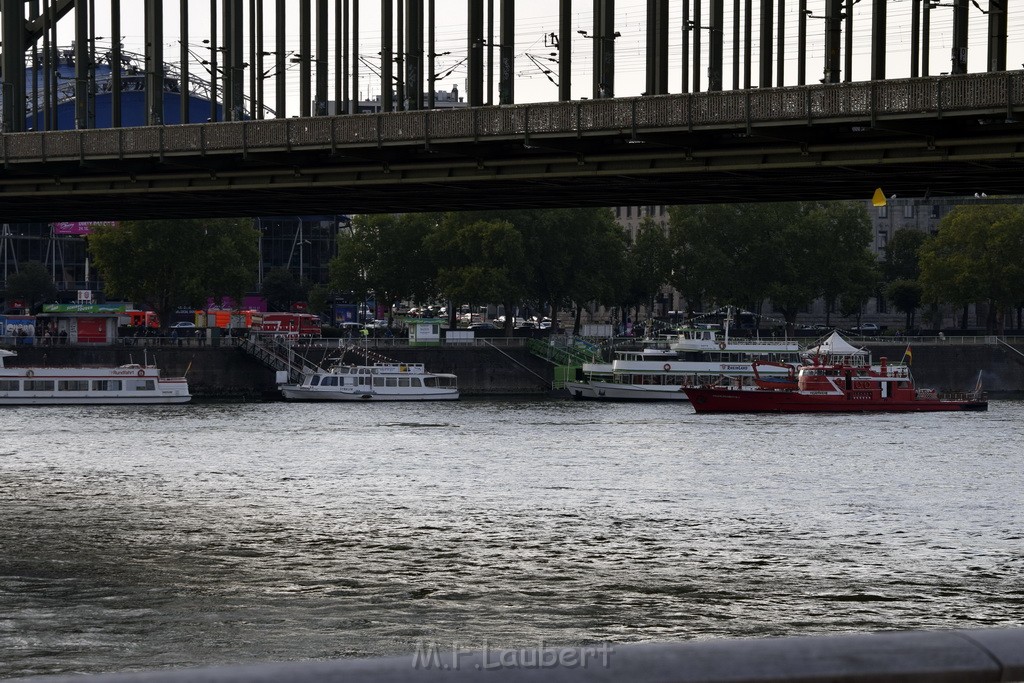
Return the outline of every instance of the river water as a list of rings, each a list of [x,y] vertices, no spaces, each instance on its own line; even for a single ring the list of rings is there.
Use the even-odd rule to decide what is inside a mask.
[[[696,416],[688,405],[596,404],[554,400],[464,400],[456,403],[316,405],[274,403],[131,408],[5,408],[0,435],[0,676],[106,671],[269,660],[371,656],[412,652],[419,644],[471,648],[800,634],[904,628],[973,628],[1024,624],[1024,402],[994,402],[988,413],[887,415]]]

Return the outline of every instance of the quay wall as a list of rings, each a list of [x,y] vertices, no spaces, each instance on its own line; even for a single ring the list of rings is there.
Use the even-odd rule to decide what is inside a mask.
[[[149,347],[99,346],[18,346],[18,357],[6,359],[6,367],[31,366],[112,366],[130,363],[156,362],[164,376],[187,376],[192,395],[198,398],[249,400],[271,400],[279,397],[275,382],[275,371],[234,346],[211,347],[166,345]],[[391,347],[383,351],[388,358],[399,362],[423,363],[428,371],[457,374],[462,395],[546,395],[549,391],[553,371],[549,364],[533,356],[523,348],[496,349],[487,347],[448,348],[440,347]],[[319,363],[325,355],[336,355],[337,350],[311,350],[307,357]],[[360,358],[350,355],[345,362],[360,363]]]
[[[985,391],[994,396],[1024,393],[1024,344],[1012,345],[1016,352],[1001,344],[976,344],[966,345],[936,342],[931,344],[910,343],[912,353],[911,370],[918,386],[938,389],[942,391],[964,391],[973,389],[980,370]],[[907,348],[907,343],[890,343],[865,343],[875,362],[884,356],[891,362],[900,362]]]
[[[246,400],[277,399],[274,371],[234,346],[219,347],[162,345],[150,347],[100,346],[33,346],[17,347],[18,356],[7,360],[7,366],[111,366],[134,362],[155,362],[166,376],[186,376],[195,397]],[[399,362],[422,363],[431,371],[457,374],[463,395],[544,395],[548,393],[552,376],[552,366],[521,348],[500,349],[483,346],[451,347],[411,347],[396,346],[381,350],[387,357]],[[919,386],[949,391],[972,390],[981,370],[984,389],[994,396],[1024,394],[1024,355],[998,344],[912,344],[912,369]],[[906,343],[873,342],[866,344],[876,362],[883,356],[894,362],[900,362],[906,349]],[[311,349],[306,358],[319,364],[326,355],[336,355],[336,349]],[[346,362],[361,363],[358,357],[348,356]],[[1016,345],[1015,349],[1024,353],[1024,345]]]

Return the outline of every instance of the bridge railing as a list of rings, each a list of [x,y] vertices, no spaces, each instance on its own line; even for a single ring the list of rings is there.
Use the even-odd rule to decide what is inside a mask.
[[[33,678],[40,683],[69,683],[86,680],[92,683],[115,683],[142,679],[150,683],[182,683],[199,680],[208,683],[290,681],[294,683],[325,681],[411,683],[485,681],[489,683],[520,683],[539,681],[550,683],[581,683],[600,680],[609,683],[706,683],[773,682],[904,683],[1024,681],[1024,628],[957,631],[911,632],[757,639],[711,640],[654,644],[559,646],[541,644],[513,650],[453,648],[424,643],[410,656],[365,660],[310,661],[202,669],[149,671],[144,673]]]
[[[640,135],[647,131],[728,128],[792,124],[796,122],[863,122],[923,115],[1009,115],[1024,107],[1024,72],[1015,71],[864,82],[550,103],[307,118],[275,119],[152,127],[13,133],[0,135],[0,158],[8,165],[22,162],[157,157],[199,153],[208,154],[359,148],[486,140],[521,139],[528,144],[530,136],[631,134]]]

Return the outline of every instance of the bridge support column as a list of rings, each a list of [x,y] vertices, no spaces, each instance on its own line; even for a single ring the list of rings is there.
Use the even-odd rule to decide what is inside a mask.
[[[90,56],[88,48],[91,37],[89,33],[89,3],[85,0],[75,0],[74,7],[75,15],[74,24],[75,44],[74,48],[75,56],[75,127],[80,130],[88,128],[89,81],[90,61]],[[158,67],[162,74],[162,62]],[[163,84],[158,81],[160,88]]]
[[[840,83],[840,66],[841,52],[840,47],[843,0],[826,0],[825,29],[825,65],[823,83]]]
[[[115,128],[122,127],[122,101],[121,97],[122,89],[121,71],[122,53],[120,38],[121,34],[121,8],[120,0],[111,0],[111,40],[112,44],[111,57],[111,87],[112,101],[111,126]],[[187,41],[183,39],[183,50],[187,48]],[[183,74],[187,72],[183,66]]]
[[[499,104],[514,104],[514,54],[515,32],[515,12],[513,0],[500,0],[499,8],[500,16],[500,46],[499,59],[500,63],[499,78]]]
[[[162,0],[145,0],[144,10],[146,87],[146,125],[163,125],[163,33]]]
[[[393,0],[381,0],[381,109],[385,112],[390,112],[394,110],[393,91]]]
[[[311,117],[312,97],[312,63],[313,59],[312,30],[312,13],[311,0],[298,0],[299,8],[299,53],[297,57],[299,65],[299,101],[300,117]]]
[[[351,66],[353,90],[350,102],[350,113],[355,114],[359,112],[359,103],[360,97],[358,75],[359,77],[359,0],[355,0],[352,6],[352,13],[351,36],[352,45],[351,52]]]
[[[807,27],[807,0],[800,0],[798,8],[798,61],[797,72],[798,70],[797,84],[802,86],[806,84],[806,49]]]
[[[760,34],[759,79],[758,88],[767,88],[772,86],[773,38],[773,0],[761,0]]]
[[[614,19],[615,5],[614,0],[594,0],[594,32],[593,37],[594,71],[593,94],[594,99],[614,97],[614,81],[615,73],[614,42],[617,37],[614,30]]]
[[[708,76],[709,80],[708,91],[721,91],[723,87],[724,49],[724,0],[711,0],[709,31],[709,57]]]
[[[286,35],[286,0],[276,0],[275,13],[275,31],[276,35],[275,48],[275,112],[277,118],[286,118],[286,56],[287,52]]]
[[[871,64],[871,80],[881,80],[885,79],[886,27],[886,0],[874,0],[872,11]]]
[[[571,101],[572,54],[571,45],[573,34],[571,20],[572,0],[559,0],[559,23],[558,46],[559,74],[559,101]]]
[[[910,77],[915,78],[919,76],[920,49],[920,31],[921,23],[920,19],[921,7],[921,0],[912,0],[911,7],[911,16]]]
[[[236,121],[242,119],[244,94],[244,66],[243,53],[244,25],[242,0],[224,0],[222,11],[223,78],[223,94],[224,110],[222,115],[224,120]]]
[[[669,4],[667,0],[648,0],[647,5],[646,86],[645,95],[659,95],[668,93],[668,32]]]
[[[408,103],[407,108],[411,110],[419,110],[423,108],[424,103],[422,78],[423,74],[423,55],[424,51],[423,38],[423,0],[406,0],[406,41],[405,80],[406,96]]]
[[[1006,71],[1007,53],[1008,23],[1008,4],[1010,0],[989,0],[988,11],[988,71]]]
[[[189,77],[189,64],[190,60],[189,47],[189,21],[188,2],[180,2],[179,7],[179,93],[180,97],[179,106],[179,123],[185,124],[190,122]],[[112,39],[113,43],[119,43],[120,29],[111,30]]]
[[[484,95],[483,63],[484,23],[484,13],[483,0],[468,0],[467,52],[468,56],[468,65],[467,101],[470,106],[482,106]]]
[[[19,132],[25,130],[26,112],[26,77],[24,57],[26,32],[24,22],[24,11],[25,5],[23,0],[3,0],[0,4],[3,51],[2,58],[3,132]],[[38,90],[38,77],[34,74],[36,85],[32,92]]]
[[[954,0],[953,15],[953,43],[951,53],[951,74],[967,74],[968,36],[969,6],[968,0]]]
[[[327,116],[328,88],[328,35],[329,29],[328,0],[317,0],[316,4],[315,27],[316,42],[315,47],[315,71],[316,75],[313,116]]]
[[[733,89],[740,89],[740,35],[741,19],[740,0],[733,0],[733,11],[732,34],[733,43],[732,50],[733,59],[732,70],[732,85]],[[803,58],[801,53],[799,58]]]
[[[691,26],[692,32],[692,68],[693,92],[699,92],[702,88],[702,62],[701,64],[702,50],[701,46],[702,40],[701,32],[703,29],[702,20],[703,16],[701,0],[693,0],[693,18]]]

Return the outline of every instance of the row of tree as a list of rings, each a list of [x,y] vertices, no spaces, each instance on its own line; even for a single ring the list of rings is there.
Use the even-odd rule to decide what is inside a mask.
[[[510,312],[518,306],[545,307],[554,321],[559,310],[573,309],[578,326],[582,312],[595,306],[614,307],[623,313],[652,304],[666,283],[681,292],[692,312],[714,302],[741,303],[756,312],[767,299],[793,323],[799,311],[821,295],[832,305],[855,311],[877,290],[878,281],[874,258],[867,246],[871,238],[870,220],[862,204],[851,202],[755,205],[723,205],[670,208],[668,231],[646,217],[630,242],[608,209],[577,209],[362,216],[355,219],[352,233],[339,238],[338,255],[331,265],[331,284],[337,291],[374,291],[379,301],[446,299],[453,302],[500,303]]]
[[[856,316],[869,298],[884,291],[893,305],[908,314],[908,328],[918,307],[988,302],[990,328],[1002,326],[1002,314],[1024,301],[1024,208],[1008,205],[958,207],[943,220],[936,238],[914,230],[899,230],[889,242],[884,262],[879,265],[869,248],[872,224],[863,204],[858,202],[712,205],[670,208],[667,231],[646,217],[631,241],[606,208],[356,216],[352,231],[339,236],[329,284],[298,283],[285,271],[270,271],[263,280],[264,292],[279,309],[297,298],[308,298],[316,311],[338,296],[361,302],[371,291],[379,303],[409,300],[503,305],[507,313],[522,307],[545,311],[556,321],[560,310],[573,309],[578,324],[583,311],[599,306],[618,309],[623,317],[642,306],[651,308],[666,283],[680,292],[692,313],[712,304],[733,303],[758,313],[767,300],[792,324],[798,313],[821,296],[830,312]],[[230,297],[237,301],[254,285],[258,268],[260,234],[248,220],[191,220],[127,222],[97,229],[89,238],[89,251],[110,295],[149,305],[166,321],[178,306],[204,306],[209,298]],[[44,268],[29,269],[8,279],[8,296],[17,296],[19,287],[41,297],[53,293]]]
[[[985,303],[986,327],[989,332],[1002,332],[1015,309],[1018,314],[1017,327],[1021,326],[1020,315],[1024,300],[1024,207],[1007,204],[959,206],[942,219],[936,236],[909,230],[898,230],[886,248],[885,272],[889,282],[887,294],[897,308],[907,313],[907,326],[913,328],[915,310],[925,306],[934,326],[939,326],[941,319],[939,309],[942,304],[954,305],[962,311],[960,326],[967,327],[967,312],[971,304]]]

